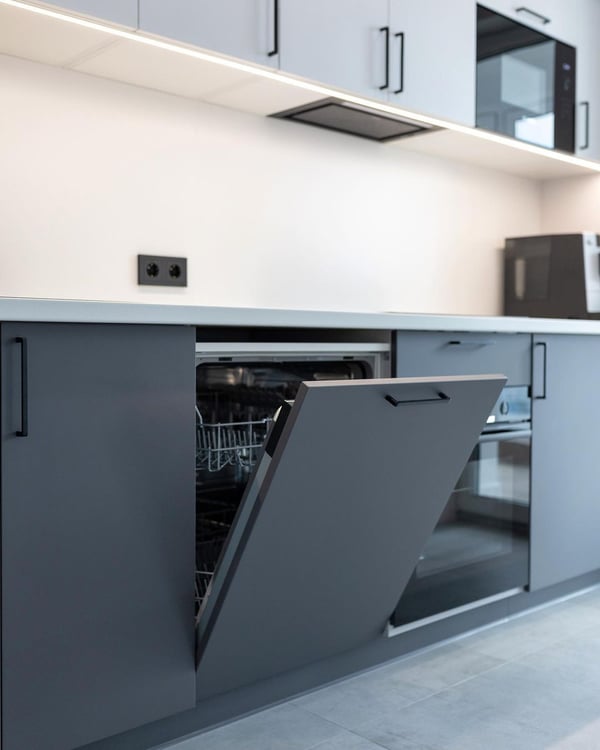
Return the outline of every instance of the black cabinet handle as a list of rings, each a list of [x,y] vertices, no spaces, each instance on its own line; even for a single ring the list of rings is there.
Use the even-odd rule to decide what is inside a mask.
[[[384,26],[378,30],[385,33],[385,83],[379,87],[380,90],[384,90],[389,88],[389,65],[390,47],[389,26]]]
[[[279,53],[279,0],[274,0],[273,11],[273,48],[268,52],[268,56],[271,57]]]
[[[550,23],[551,19],[541,14],[526,7],[522,6],[515,9],[517,13],[525,13],[536,18],[538,20],[544,25]]]
[[[394,94],[399,94],[403,92],[404,88],[404,58],[405,36],[404,32],[399,32],[395,34],[395,37],[399,39],[400,44],[399,75],[399,88],[393,91]]]
[[[434,403],[447,403],[452,399],[448,395],[439,391],[436,398],[420,399],[399,400],[388,394],[385,396],[385,400],[392,404],[395,408],[400,405],[411,404]]]
[[[452,340],[447,342],[449,346],[464,347],[477,347],[490,346],[496,343],[494,340],[483,340],[473,341],[465,340],[467,341],[459,340]]]
[[[585,145],[580,145],[580,150],[584,150],[589,148],[589,125],[590,105],[589,101],[582,101],[579,106],[585,107]]]
[[[16,432],[17,437],[28,437],[28,431],[28,350],[27,339],[23,337],[18,337],[14,340],[21,346],[21,429]]]
[[[546,388],[547,380],[547,344],[544,342],[536,342],[534,345],[534,352],[536,347],[541,347],[543,350],[543,371],[542,369],[543,386],[542,395],[533,395],[534,400],[545,400],[547,396]]]

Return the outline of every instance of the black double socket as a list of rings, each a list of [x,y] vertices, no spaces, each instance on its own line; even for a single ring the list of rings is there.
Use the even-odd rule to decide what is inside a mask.
[[[187,287],[187,258],[183,257],[157,256],[151,255],[138,255],[138,285],[145,285]]]

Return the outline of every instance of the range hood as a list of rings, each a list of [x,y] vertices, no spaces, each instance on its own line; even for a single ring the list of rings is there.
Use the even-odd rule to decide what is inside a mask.
[[[406,118],[385,113],[378,110],[334,98],[328,98],[271,115],[281,119],[287,119],[362,137],[377,141],[384,142],[424,131],[438,129]]]

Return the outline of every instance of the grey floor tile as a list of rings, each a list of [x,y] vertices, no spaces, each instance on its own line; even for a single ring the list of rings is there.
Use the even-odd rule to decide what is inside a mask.
[[[379,716],[392,712],[444,689],[504,663],[498,659],[464,648],[456,643],[442,646],[393,663],[354,678],[297,699],[294,704],[347,728],[352,729]]]
[[[367,721],[375,719],[379,716],[402,707],[431,694],[431,690],[405,682],[399,674],[387,667],[382,669],[378,669],[309,694],[293,701],[295,705],[333,722],[344,728],[351,729]]]
[[[544,669],[536,669],[522,662],[511,662],[455,687],[444,694],[445,699],[475,707],[501,721],[525,726],[547,736],[549,742],[570,735],[600,718],[600,693],[595,685],[563,681],[558,673],[553,673],[551,667]]]
[[[496,667],[505,662],[502,659],[481,653],[460,643],[454,642],[421,653],[398,662],[394,668],[399,678],[408,683],[428,689],[433,693],[452,686]]]
[[[381,750],[381,746],[372,743],[363,737],[341,729],[340,733],[333,738],[317,745],[309,750]]]
[[[412,743],[437,750],[528,750],[544,750],[548,739],[547,734],[535,727],[518,723],[511,719],[498,715],[494,709],[484,704],[471,702],[454,693],[455,687],[369,724],[355,730],[375,743],[391,750],[403,750]]]
[[[599,609],[573,602],[566,602],[553,607],[544,608],[483,630],[461,640],[462,645],[492,657],[507,660],[517,659],[545,648],[588,629],[596,627],[600,630]]]
[[[248,717],[208,732],[192,737],[172,746],[172,750],[242,750],[306,750],[335,737],[340,733],[340,727],[292,705],[285,704]]]

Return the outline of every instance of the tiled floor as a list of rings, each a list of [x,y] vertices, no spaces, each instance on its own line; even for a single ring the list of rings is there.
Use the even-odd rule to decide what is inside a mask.
[[[171,746],[173,750],[415,750],[600,750],[600,588],[404,659]]]

